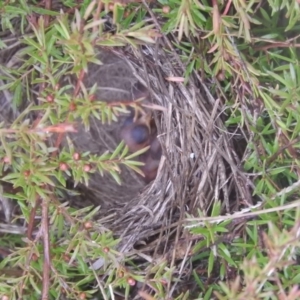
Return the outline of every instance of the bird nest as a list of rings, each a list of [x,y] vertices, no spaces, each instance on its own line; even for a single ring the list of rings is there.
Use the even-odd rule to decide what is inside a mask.
[[[158,137],[163,149],[163,154],[156,179],[144,189],[142,193],[130,201],[119,211],[112,225],[113,231],[123,238],[124,248],[129,249],[135,244],[144,241],[151,241],[147,249],[161,245],[160,252],[166,251],[171,242],[171,251],[182,248],[178,239],[176,245],[169,240],[175,240],[175,234],[180,239],[186,235],[182,225],[187,215],[198,215],[200,210],[206,215],[216,201],[222,200],[223,212],[229,213],[237,209],[242,205],[244,200],[252,202],[247,181],[239,171],[240,159],[244,149],[241,142],[241,136],[228,131],[225,126],[224,103],[209,92],[211,82],[202,80],[199,73],[195,72],[190,75],[187,85],[183,80],[186,69],[175,50],[170,44],[169,40],[165,37],[160,40],[159,46],[146,46],[137,51],[124,53],[123,57],[133,68],[139,81],[146,85],[151,92],[151,102],[167,109],[156,117],[157,124],[159,131]],[[171,48],[171,51],[162,50]]]
[[[100,205],[99,218],[107,217],[104,225],[113,231],[115,235],[121,238],[121,251],[128,251],[135,247],[143,247],[148,251],[156,250],[162,252],[176,248],[180,240],[185,234],[183,224],[186,214],[197,215],[199,210],[206,214],[215,201],[222,200],[224,212],[230,212],[238,208],[242,201],[251,199],[246,179],[238,172],[242,151],[237,151],[236,142],[238,135],[228,132],[224,122],[226,118],[224,104],[221,99],[210,93],[210,80],[203,81],[199,73],[193,71],[186,84],[183,79],[187,67],[182,63],[176,50],[172,48],[171,39],[175,40],[174,36],[160,38],[156,45],[144,45],[139,48],[99,49],[100,60],[104,62],[103,66],[89,65],[88,72],[84,80],[85,87],[90,88],[97,82],[97,97],[106,101],[135,101],[133,89],[137,84],[142,84],[150,92],[147,101],[148,107],[152,105],[157,131],[157,136],[162,148],[162,155],[156,177],[151,183],[145,184],[140,176],[131,170],[122,166],[120,175],[122,182],[121,186],[108,174],[92,174],[88,185],[84,184],[77,185],[76,190],[80,195],[65,194],[65,199],[75,206]],[[100,155],[107,150],[113,151],[120,141],[119,136],[120,126],[124,121],[122,114],[118,120],[109,125],[100,123],[96,118],[90,118],[90,127],[78,126],[78,132],[69,134],[69,138],[79,152],[89,151]],[[2,108],[7,105],[11,97],[6,90],[1,96]],[[12,64],[10,56],[6,63]]]

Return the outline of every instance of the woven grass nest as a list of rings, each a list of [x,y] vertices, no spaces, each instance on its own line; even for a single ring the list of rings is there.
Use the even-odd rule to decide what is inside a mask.
[[[223,213],[229,213],[239,208],[243,201],[251,201],[247,180],[239,170],[240,160],[242,156],[243,147],[240,142],[241,135],[228,132],[224,124],[223,104],[210,93],[210,81],[205,83],[197,73],[192,74],[187,85],[181,82],[176,82],[176,78],[181,78],[185,71],[185,67],[180,62],[179,58],[174,49],[168,53],[162,50],[170,48],[170,42],[167,38],[163,38],[156,47],[146,46],[137,53],[127,53],[123,56],[136,70],[138,79],[150,89],[152,102],[166,108],[165,112],[156,119],[159,130],[159,136],[163,149],[163,155],[156,180],[145,188],[142,193],[130,201],[117,214],[116,221],[112,224],[114,231],[123,237],[124,247],[129,249],[137,242],[145,240],[153,241],[148,249],[155,248],[161,244],[161,251],[168,251],[171,256],[175,248],[177,250],[175,258],[183,258],[188,248],[188,242],[182,250],[182,241],[188,241],[183,229],[182,225],[187,213],[191,215],[198,215],[197,209],[207,213],[215,201],[223,199]],[[175,232],[177,237],[174,245]],[[165,245],[172,245],[171,249]]]
[[[156,179],[146,186],[136,173],[123,168],[121,173],[122,185],[118,185],[110,175],[93,175],[88,186],[82,185],[76,188],[82,193],[78,201],[70,195],[66,200],[73,203],[101,205],[99,218],[108,216],[104,225],[113,231],[116,236],[121,237],[121,251],[128,251],[137,246],[151,252],[155,250],[171,256],[174,249],[178,250],[174,258],[183,258],[190,244],[188,242],[182,252],[182,240],[188,241],[182,225],[187,213],[191,215],[198,215],[197,209],[207,212],[215,201],[221,199],[223,204],[223,211],[229,213],[239,208],[243,201],[251,201],[248,184],[239,168],[243,153],[235,142],[240,139],[239,135],[226,129],[224,122],[226,118],[222,101],[210,93],[212,82],[208,80],[203,81],[199,73],[192,73],[187,84],[180,81],[186,70],[177,53],[171,46],[171,42],[176,42],[176,38],[171,35],[167,37],[161,37],[155,45],[145,45],[135,49],[129,47],[114,49],[98,49],[104,66],[90,65],[85,80],[86,86],[91,86],[97,81],[100,97],[107,101],[127,99],[132,100],[132,87],[139,83],[149,90],[150,95],[146,101],[164,108],[164,110],[158,112],[154,110],[155,120],[158,130],[158,138],[162,146],[163,153]],[[95,153],[101,153],[107,150],[113,150],[119,142],[117,135],[123,117],[119,121],[110,125],[101,125],[96,120],[91,120],[91,129],[87,132],[79,126],[79,132],[70,136],[76,147],[82,151],[89,150]],[[8,91],[1,95],[1,105],[7,109]],[[2,57],[2,63],[11,65],[13,57]],[[8,111],[3,109],[2,119],[7,119]],[[6,120],[7,124],[13,120]]]

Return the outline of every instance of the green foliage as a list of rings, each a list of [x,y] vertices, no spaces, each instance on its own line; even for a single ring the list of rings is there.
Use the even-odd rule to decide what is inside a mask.
[[[196,297],[189,291],[178,295],[177,299],[299,299],[299,223],[299,181],[299,115],[300,74],[298,37],[300,12],[299,1],[268,0],[263,2],[235,0],[231,1],[161,0],[150,9],[162,26],[162,35],[176,35],[179,41],[173,43],[187,69],[183,75],[186,84],[192,74],[199,73],[202,79],[210,82],[211,92],[224,103],[227,127],[241,130],[248,143],[241,162],[243,170],[251,174],[254,184],[253,195],[264,201],[257,206],[250,206],[249,212],[237,212],[229,216],[222,216],[221,202],[217,201],[213,204],[209,215],[199,210],[197,216],[188,216],[186,227],[195,241],[192,252],[193,280],[196,286]],[[109,33],[105,29],[105,17],[109,11],[109,1],[102,1],[104,9],[97,20],[94,15],[98,1],[83,1],[78,8],[77,1],[69,0],[62,1],[62,6],[75,9],[70,13],[48,10],[38,5],[39,1],[0,1],[1,31],[21,32],[26,47],[22,51],[26,58],[16,70],[3,68],[1,78],[7,82],[0,90],[10,89],[15,108],[26,104],[27,108],[8,129],[0,124],[0,158],[5,157],[13,171],[1,179],[21,189],[8,195],[17,201],[26,221],[30,221],[30,214],[40,198],[48,207],[50,219],[51,265],[51,298],[56,299],[62,295],[75,299],[93,296],[100,289],[103,299],[111,299],[114,291],[123,290],[126,299],[130,299],[130,287],[138,281],[147,284],[155,299],[166,299],[169,284],[177,281],[174,267],[164,260],[146,264],[143,269],[133,263],[135,257],[126,257],[115,249],[119,243],[104,226],[95,226],[91,220],[98,211],[89,207],[81,210],[74,210],[54,200],[66,187],[66,177],[72,177],[75,183],[88,182],[90,173],[97,171],[101,173],[107,172],[120,183],[119,165],[124,164],[138,172],[139,163],[132,160],[140,153],[128,154],[128,149],[121,143],[113,153],[104,153],[100,156],[84,153],[75,161],[76,151],[71,141],[58,153],[57,147],[49,147],[46,142],[54,133],[66,133],[75,130],[71,123],[79,118],[88,130],[91,115],[105,123],[116,121],[120,113],[126,110],[123,104],[109,105],[101,101],[91,101],[97,86],[88,89],[80,82],[81,92],[74,90],[72,86],[59,86],[62,74],[72,74],[80,78],[81,71],[87,71],[89,63],[102,64],[95,57],[95,46],[115,47],[129,45],[134,47],[146,43],[154,43],[157,36],[154,19],[148,19],[149,14],[139,1],[123,6],[115,2],[111,15],[115,27]],[[33,240],[13,235],[5,235],[0,242],[2,249],[17,245],[18,249],[0,263],[0,294],[13,299],[39,299],[43,286],[42,276],[44,264],[43,247],[39,239],[43,233],[40,229]],[[32,103],[32,84],[46,87],[39,94],[39,106]],[[41,116],[38,126],[34,127],[28,116],[34,112],[39,112]],[[102,267],[94,269],[90,266],[96,258]],[[0,49],[7,49],[7,40],[0,40]],[[0,159],[0,169],[5,171],[8,165]],[[44,21],[47,15],[51,17],[50,24]],[[97,289],[93,286],[97,277]],[[32,33],[25,31],[30,26]]]
[[[153,25],[146,25],[140,16],[139,22],[120,29],[117,34],[103,33],[104,19],[97,20],[92,18],[92,13],[97,7],[97,1],[88,2],[73,14],[45,10],[34,5],[25,6],[25,0],[19,3],[11,1],[10,5],[0,5],[2,12],[2,31],[8,29],[15,33],[14,19],[22,22],[21,31],[29,24],[33,33],[23,35],[22,43],[25,45],[20,56],[27,58],[21,61],[17,69],[5,69],[5,85],[0,87],[3,91],[9,89],[14,96],[13,101],[15,107],[22,106],[27,107],[8,129],[0,124],[0,166],[1,172],[10,168],[10,172],[1,177],[2,183],[12,184],[14,190],[3,194],[17,202],[27,223],[32,222],[32,213],[37,206],[43,211],[37,210],[36,216],[42,215],[41,224],[35,224],[36,232],[28,233],[29,237],[14,241],[15,237],[8,235],[1,239],[0,246],[4,248],[19,248],[3,259],[0,266],[1,272],[0,296],[12,299],[38,299],[44,289],[44,282],[48,280],[51,284],[49,291],[51,299],[57,299],[62,296],[72,299],[92,296],[100,288],[104,296],[119,288],[123,290],[128,300],[131,285],[144,280],[145,275],[139,275],[136,268],[129,268],[123,255],[115,250],[118,242],[105,227],[92,223],[98,209],[87,208],[75,210],[56,200],[65,196],[66,180],[71,177],[76,185],[81,182],[88,184],[90,174],[97,171],[101,174],[108,173],[120,184],[120,164],[123,164],[139,173],[142,164],[134,160],[139,154],[146,152],[147,148],[130,155],[123,142],[111,153],[106,152],[101,155],[95,155],[88,152],[78,154],[70,138],[64,148],[50,147],[48,141],[53,138],[57,143],[60,135],[76,131],[74,121],[83,123],[87,131],[91,115],[105,124],[117,121],[120,114],[128,111],[123,103],[108,104],[94,97],[97,85],[87,89],[80,80],[82,72],[87,71],[89,63],[102,64],[95,56],[95,45],[123,46],[130,42],[131,46],[142,41],[153,42],[150,32]],[[61,85],[61,77],[67,75],[76,75],[80,89],[75,89],[70,85]],[[95,290],[93,286],[95,278],[106,277],[106,283]],[[45,261],[51,259],[47,266],[52,275],[49,279],[43,278],[45,271]],[[49,231],[49,248],[42,242],[45,231]],[[38,123],[33,124],[30,117],[32,114],[39,115]],[[97,259],[101,266],[94,269],[91,263]],[[52,17],[50,25],[45,23],[47,15]],[[75,7],[75,2],[67,1],[67,6]],[[33,94],[37,95],[38,105],[33,100]],[[31,18],[33,12],[40,16],[36,18]],[[37,86],[42,87],[39,92],[35,90]],[[139,104],[130,104],[133,108]],[[47,216],[51,216],[48,225]]]
[[[198,276],[196,267],[193,274],[196,282],[204,297],[213,291],[218,299],[267,299],[277,299],[277,295],[281,294],[292,299],[298,299],[300,292],[297,288],[299,267],[297,263],[300,243],[299,236],[300,212],[299,208],[281,208],[282,198],[277,201],[268,201],[264,208],[269,210],[267,214],[263,210],[247,214],[249,221],[245,222],[243,213],[234,213],[230,218],[214,215],[210,217],[190,218],[187,226],[193,234],[201,235],[200,241],[195,244],[193,251],[193,264],[207,265],[208,278],[203,280]],[[205,281],[212,277],[220,278],[221,282],[210,285],[210,289],[207,289]],[[212,229],[220,234],[214,235],[214,239],[210,239]],[[220,203],[216,203],[214,207],[218,207]],[[229,285],[225,285],[225,278]],[[281,210],[277,210],[278,206]]]

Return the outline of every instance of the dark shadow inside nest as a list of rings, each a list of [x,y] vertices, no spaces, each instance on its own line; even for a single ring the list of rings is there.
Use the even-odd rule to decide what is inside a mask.
[[[150,145],[148,142],[148,136],[144,137],[142,129],[146,126],[146,121],[139,121],[143,118],[136,119],[136,111],[130,110],[131,114],[120,114],[117,121],[110,124],[103,124],[94,117],[90,117],[90,127],[87,132],[83,126],[79,126],[77,133],[68,135],[77,150],[81,153],[88,151],[94,154],[100,155],[106,151],[114,151],[119,143],[124,140],[131,153],[139,150],[149,145],[150,149],[144,154],[139,156],[134,160],[140,160],[146,165],[140,167],[146,176],[143,177],[122,165],[120,176],[122,182],[119,186],[111,175],[104,172],[103,176],[97,173],[92,175],[87,186],[81,184],[75,189],[80,192],[80,197],[75,197],[69,199],[76,206],[84,206],[90,203],[94,205],[100,205],[103,214],[116,211],[124,206],[140,195],[147,182],[151,182],[154,178],[153,174],[149,175],[150,171],[156,172],[161,154],[160,149],[160,145],[156,138],[156,125],[153,118],[148,119],[151,134],[150,138]],[[131,103],[140,98],[145,98],[141,103],[150,103],[149,94],[146,87],[141,84],[135,77],[132,71],[126,62],[110,52],[103,51],[98,55],[103,64],[102,66],[94,65],[90,65],[84,80],[87,89],[97,83],[97,90],[95,94],[96,99],[100,99],[108,103],[115,102],[119,102],[124,104]],[[133,137],[134,139],[143,138],[134,145],[127,136]],[[154,154],[154,158],[149,164],[148,153]],[[149,110],[145,113],[150,116],[153,112]],[[155,159],[155,165],[151,164]]]

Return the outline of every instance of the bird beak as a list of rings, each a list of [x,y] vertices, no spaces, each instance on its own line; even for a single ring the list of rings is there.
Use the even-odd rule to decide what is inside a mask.
[[[144,112],[138,120],[139,123],[144,124],[148,127],[149,131],[150,132],[151,132],[151,128],[150,123],[152,118],[152,114],[148,112],[147,114],[145,111],[145,114]]]

